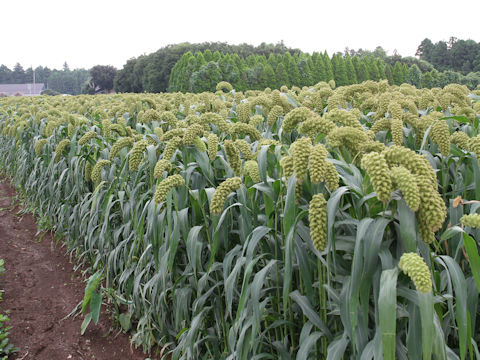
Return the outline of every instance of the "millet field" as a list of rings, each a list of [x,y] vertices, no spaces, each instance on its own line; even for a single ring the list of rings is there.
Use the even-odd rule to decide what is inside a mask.
[[[131,333],[133,344],[166,359],[329,359],[480,359],[480,306],[480,211],[480,92],[454,83],[441,88],[418,89],[411,85],[391,86],[385,81],[335,87],[334,80],[307,87],[238,91],[222,80],[214,92],[193,93],[129,94],[0,98],[0,171],[10,177],[43,230],[53,230],[77,262],[88,268],[85,296],[78,309],[85,319],[79,333],[98,321],[102,303],[111,308],[120,327]]]

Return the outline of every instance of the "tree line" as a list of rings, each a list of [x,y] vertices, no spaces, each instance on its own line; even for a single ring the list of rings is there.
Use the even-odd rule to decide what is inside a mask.
[[[480,72],[465,75],[449,70],[440,72],[430,66],[406,59],[398,59],[393,61],[389,58],[374,57],[373,54],[351,55],[348,51],[344,55],[337,53],[330,58],[327,53],[299,54],[270,54],[268,58],[263,55],[251,55],[244,59],[235,54],[224,54],[207,50],[193,54],[189,52],[185,53],[171,71],[169,91],[192,92],[215,91],[216,84],[221,81],[227,81],[237,90],[243,91],[248,89],[261,90],[268,88],[279,88],[283,85],[300,87],[313,85],[321,81],[334,80],[337,86],[349,85],[369,80],[379,81],[386,78],[390,85],[412,84],[419,88],[443,87],[448,84],[453,83],[465,84],[472,89],[477,87],[480,83]],[[422,72],[420,65],[425,70],[430,70]]]
[[[371,56],[360,57],[356,56],[352,58],[348,53],[345,57],[338,53],[329,58],[327,52],[310,54],[302,53],[291,54],[287,52],[283,54],[257,55],[249,55],[246,59],[234,54],[207,51],[194,53],[190,51],[184,54],[171,71],[169,86],[169,91],[193,92],[214,91],[216,84],[220,81],[228,81],[235,89],[243,91],[249,89],[279,88],[283,85],[290,86],[308,86],[323,81],[335,80],[337,86],[349,85],[369,80],[377,81],[387,79],[396,84],[400,84],[405,81],[408,73],[408,66],[399,62],[393,67],[384,63],[382,59]]]
[[[238,90],[272,88],[277,88],[282,85],[293,86],[312,85],[319,81],[335,80],[338,86],[351,84],[370,79],[375,80],[386,79],[392,84],[410,83],[418,87],[442,87],[450,83],[460,83],[474,89],[480,82],[480,44],[472,40],[459,40],[451,37],[448,42],[440,41],[434,44],[427,37],[418,47],[415,57],[402,57],[394,51],[393,55],[388,56],[385,50],[380,46],[372,51],[363,49],[354,50],[346,48],[343,53],[337,53],[330,57],[325,53],[307,54],[298,49],[286,47],[283,42],[272,44],[263,43],[256,47],[248,44],[232,45],[221,42],[209,42],[194,44],[188,42],[166,46],[153,53],[128,60],[121,70],[108,66],[98,65],[91,69],[80,69],[70,70],[66,62],[61,70],[41,66],[24,69],[18,62],[11,71],[6,65],[0,65],[0,83],[31,83],[35,72],[35,82],[44,83],[55,92],[67,94],[94,93],[113,88],[118,92],[134,92],[199,91],[214,90],[216,83],[223,80],[228,81]]]
[[[48,94],[52,95],[59,94],[68,94],[72,95],[85,94],[94,94],[98,92],[107,92],[113,89],[113,83],[117,70],[112,66],[106,65],[97,65],[88,70],[82,68],[80,69],[71,70],[65,61],[62,70],[52,69],[45,67],[39,66],[34,69],[31,67],[25,70],[18,62],[11,71],[6,65],[0,65],[0,84],[16,84],[31,83],[35,80],[36,83],[44,83]]]
[[[18,62],[11,71],[6,65],[0,65],[0,84],[12,84],[33,83],[34,77],[36,83],[44,83],[48,89],[58,93],[76,95],[82,93],[82,88],[90,77],[89,71],[85,69],[79,69],[71,70],[66,62],[65,62],[61,70],[51,69],[47,67],[39,66],[34,69],[32,67],[25,69]]]
[[[164,47],[153,53],[148,55],[143,55],[136,58],[129,59],[126,63],[123,68],[119,70],[115,79],[115,91],[120,92],[165,92],[168,90],[171,71],[175,65],[184,54],[189,51],[193,53],[206,51],[236,54],[241,58],[246,58],[251,55],[257,55],[284,54],[288,52],[291,54],[301,54],[300,50],[287,47],[281,42],[274,44],[263,43],[258,46],[253,46],[248,44],[232,45],[222,42],[208,42],[193,44],[186,42]]]
[[[444,41],[439,41],[434,43],[426,37],[417,48],[416,55],[421,59],[430,63],[439,71],[454,71],[466,75],[472,72],[480,72],[480,44],[471,39],[463,40],[451,37],[448,42]]]

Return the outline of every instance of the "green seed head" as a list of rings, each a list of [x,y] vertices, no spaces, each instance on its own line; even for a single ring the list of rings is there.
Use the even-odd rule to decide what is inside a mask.
[[[193,145],[194,140],[199,137],[203,135],[204,129],[202,125],[198,124],[193,124],[188,127],[184,134],[183,139],[185,145]]]
[[[303,137],[298,139],[291,145],[290,149],[294,164],[295,175],[298,181],[301,183],[307,175],[308,165],[308,160],[310,155],[310,151],[312,146],[310,137]]]
[[[168,142],[164,149],[162,158],[167,160],[170,161],[172,157],[175,153],[177,149],[181,146],[183,142],[182,138],[178,137],[174,137],[169,141]]]
[[[112,159],[118,156],[119,152],[125,147],[129,147],[133,146],[134,142],[134,139],[130,137],[124,137],[120,138],[114,143],[110,149],[109,158]]]
[[[91,180],[92,166],[92,164],[87,160],[85,164],[84,173],[84,177],[87,182]]]
[[[110,130],[113,131],[114,131],[120,135],[121,136],[126,136],[126,131],[124,127],[120,124],[111,124],[110,126]]]
[[[148,141],[146,140],[140,140],[134,144],[133,148],[130,153],[129,158],[129,169],[130,171],[134,171],[138,170],[139,167],[143,160],[144,154],[145,151],[148,145]]]
[[[394,144],[399,146],[403,144],[403,122],[401,119],[397,118],[393,118],[390,123],[391,127],[392,139],[394,143]]]
[[[480,228],[480,214],[475,214],[477,213],[473,214],[463,215],[460,220],[462,224],[463,225],[469,227],[476,228]]]
[[[451,143],[456,145],[463,150],[468,151],[469,149],[469,144],[470,138],[467,134],[462,131],[456,131],[451,135],[450,140]]]
[[[210,208],[210,212],[215,215],[219,215],[222,211],[224,207],[227,198],[229,194],[239,189],[242,183],[241,178],[237,177],[227,179],[219,185],[216,189],[211,201]]]
[[[181,186],[185,185],[185,181],[181,175],[176,174],[169,176],[163,180],[157,185],[154,196],[154,200],[156,204],[162,203],[166,198],[171,189]]]
[[[169,171],[171,168],[171,164],[168,160],[164,159],[160,159],[156,164],[154,170],[154,178],[159,178],[163,176],[164,171]]]
[[[97,137],[99,135],[94,131],[89,131],[86,133],[79,139],[78,143],[81,147],[82,146],[92,139]]]
[[[277,105],[274,105],[268,114],[267,118],[267,122],[269,126],[273,126],[275,124],[279,117],[283,115],[283,109],[281,106]]]
[[[389,200],[392,190],[392,185],[389,173],[389,168],[383,154],[374,152],[372,152],[367,154],[362,157],[361,164],[369,176],[374,189],[377,194],[377,198],[381,201],[385,203]]]
[[[309,213],[308,215],[310,227],[310,233],[312,241],[315,247],[319,251],[324,251],[327,241],[327,203],[323,195],[324,194],[315,194],[310,202],[309,207]]]
[[[401,166],[390,168],[390,175],[394,188],[400,189],[407,204],[413,211],[417,211],[420,203],[420,198],[419,191],[415,177],[405,168]]]
[[[417,214],[419,222],[423,222],[428,229],[432,231],[436,231],[441,228],[446,217],[447,213],[445,204],[441,196],[436,189],[437,185],[429,182],[429,179],[423,176],[416,176],[417,184],[419,190],[420,200],[420,206]]]
[[[245,103],[241,103],[236,105],[236,110],[239,122],[248,123],[250,118],[251,111],[250,104],[246,102]]]
[[[110,120],[108,119],[104,119],[106,120],[102,120],[102,129],[103,129],[102,133],[105,138],[106,138],[111,136],[111,125],[112,125]]]
[[[391,123],[392,119],[388,118],[382,118],[380,119],[375,121],[370,130],[374,132],[375,134],[381,131],[387,131],[391,129]]]
[[[299,107],[289,112],[285,115],[284,120],[282,126],[283,130],[285,133],[289,133],[293,131],[297,126],[300,122],[306,121],[311,115],[312,117],[312,111],[309,109],[305,107]]]
[[[328,189],[328,190],[333,191],[337,189],[339,185],[339,177],[338,173],[334,164],[328,161],[326,161],[325,175],[324,176],[326,185]]]
[[[319,134],[328,135],[331,131],[338,127],[328,118],[319,116],[318,114],[312,114],[310,117],[300,124],[298,131],[301,134],[314,138]]]
[[[289,155],[281,158],[280,162],[281,168],[282,166],[284,177],[285,175],[286,180],[288,180],[294,172],[294,165],[293,156]]]
[[[233,141],[229,140],[225,140],[224,145],[227,158],[227,160],[236,175],[242,174],[241,173],[241,167],[242,165],[239,151],[238,150]]]
[[[208,135],[207,140],[207,145],[209,158],[211,161],[215,160],[218,150],[218,148],[219,140],[217,135],[213,133],[212,133]]]
[[[233,136],[237,136],[243,134],[247,135],[250,137],[251,141],[256,141],[261,139],[262,138],[261,134],[256,128],[249,124],[239,122],[234,124],[230,127],[230,134]]]
[[[224,81],[220,81],[216,86],[216,90],[219,91],[224,91],[229,92],[234,89],[233,88],[232,85],[228,82]]]
[[[243,170],[245,175],[250,176],[252,180],[256,183],[260,182],[261,180],[259,175],[259,171],[257,162],[254,160],[247,160],[244,164]]]
[[[56,147],[55,152],[56,153],[54,161],[57,162],[60,160],[61,155],[65,148],[69,146],[71,143],[72,142],[68,139],[62,139]]]
[[[323,180],[326,169],[326,159],[328,155],[328,152],[323,144],[318,144],[313,147],[310,154],[309,159],[309,164],[310,176],[312,183],[319,183]]]
[[[436,176],[434,171],[427,159],[423,156],[419,155],[413,151],[409,149],[402,146],[393,145],[382,151],[389,166],[400,165],[408,169],[412,174],[427,177],[430,183],[431,184],[436,184]]]
[[[98,161],[93,168],[91,174],[91,180],[96,183],[101,181],[101,174],[103,167],[108,166],[112,163],[108,160],[102,159]]]
[[[445,157],[449,155],[450,151],[450,134],[449,127],[446,121],[442,120],[437,120],[434,124],[431,129],[431,137],[433,141],[437,144],[441,153]]]
[[[47,143],[47,139],[42,138],[42,139],[37,140],[34,145],[35,154],[38,156],[42,153],[43,146]]]
[[[248,142],[242,139],[236,139],[234,143],[237,148],[242,154],[245,159],[252,159],[253,154],[252,153],[250,145]]]
[[[401,257],[398,266],[401,270],[411,278],[414,284],[418,291],[425,293],[431,292],[432,288],[431,274],[423,258],[422,258],[416,253],[410,252],[412,253],[404,253]]]

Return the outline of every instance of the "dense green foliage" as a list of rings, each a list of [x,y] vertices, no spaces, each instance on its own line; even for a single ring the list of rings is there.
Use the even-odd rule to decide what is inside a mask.
[[[17,351],[9,341],[8,335],[9,335],[10,326],[6,326],[6,324],[9,320],[8,316],[3,314],[0,311],[0,359],[7,360],[10,355]],[[0,276],[2,276],[5,272],[4,264],[4,260],[0,258]],[[3,291],[4,290],[0,289],[0,303],[1,305],[3,295]]]
[[[173,68],[170,76],[169,91],[193,92],[214,91],[217,83],[221,81],[228,81],[235,89],[243,91],[249,89],[262,90],[266,88],[278,89],[283,85],[300,87],[313,85],[321,81],[335,80],[337,86],[349,85],[367,80],[373,80],[377,81],[386,78],[385,65],[382,60],[375,59],[373,56],[360,58],[347,56],[345,58],[337,53],[330,58],[326,53],[300,54],[272,54],[267,57],[263,55],[251,55],[246,58],[242,58],[237,54],[213,53],[208,50],[202,53],[198,52],[194,54],[190,52],[185,53]],[[394,69],[398,72],[398,85],[405,82],[408,70],[406,66],[401,66]]]
[[[81,93],[93,94],[101,92],[102,93],[108,93],[113,90],[114,84],[114,79],[117,72],[116,68],[110,65],[96,65],[90,69],[90,79],[84,86]]]
[[[478,357],[480,334],[479,307],[480,269],[477,218],[461,216],[478,213],[480,196],[479,135],[480,92],[458,85],[419,90],[409,85],[389,86],[387,82],[369,82],[337,88],[324,82],[303,89],[282,87],[282,91],[235,91],[229,83],[218,84],[219,92],[195,94],[127,94],[123,95],[0,99],[0,168],[11,176],[43,224],[65,238],[68,248],[89,266],[94,274],[87,285],[83,309],[92,320],[96,318],[100,294],[113,304],[123,329],[132,329],[134,342],[148,349],[158,344],[171,359],[382,359],[462,359]],[[99,277],[104,279],[102,291],[96,292]]]
[[[65,63],[62,70],[52,70],[47,67],[38,66],[35,70],[29,67],[26,71],[18,62],[12,71],[6,65],[0,65],[0,84],[12,84],[33,83],[34,78],[34,74],[36,83],[43,83],[47,85],[49,89],[65,94],[77,95],[82,93],[82,87],[89,78],[90,75],[88,71],[89,70],[81,69],[70,70],[67,63]]]
[[[444,71],[448,70],[462,73],[464,75],[473,72],[480,72],[480,44],[470,39],[464,40],[451,37],[448,42],[440,41],[434,44],[430,39],[426,38],[423,40],[417,49],[416,54],[421,59],[430,63],[439,71]]]
[[[300,53],[300,50],[288,48],[281,42],[275,45],[263,43],[256,47],[248,44],[232,45],[220,42],[191,44],[186,42],[167,46],[162,48],[155,52],[148,55],[143,55],[136,58],[129,59],[122,69],[119,70],[115,80],[115,91],[120,92],[165,92],[169,87],[169,82],[171,70],[177,62],[185,53],[189,51],[193,53],[207,51],[212,54],[218,51],[224,53],[235,54],[242,58],[246,58],[251,55],[260,55],[267,56],[271,54],[283,54],[288,51],[293,54]]]

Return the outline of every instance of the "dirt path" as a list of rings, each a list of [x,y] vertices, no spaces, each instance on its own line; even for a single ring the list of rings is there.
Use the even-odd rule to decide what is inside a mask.
[[[108,315],[102,314],[98,325],[90,324],[84,336],[80,336],[81,317],[62,320],[82,299],[85,284],[73,268],[64,247],[56,246],[51,235],[46,235],[40,243],[36,223],[31,215],[17,215],[19,208],[11,204],[16,194],[5,179],[0,177],[0,258],[4,259],[7,273],[0,278],[1,286],[5,291],[4,300],[0,305],[3,312],[9,311],[11,329],[10,340],[20,351],[11,358],[25,360],[106,359],[144,359],[148,357],[139,351],[131,352],[128,336],[121,334],[115,338],[118,330],[111,331],[111,322]]]

